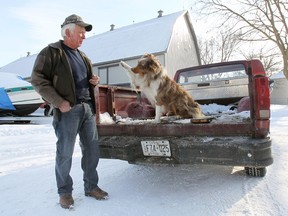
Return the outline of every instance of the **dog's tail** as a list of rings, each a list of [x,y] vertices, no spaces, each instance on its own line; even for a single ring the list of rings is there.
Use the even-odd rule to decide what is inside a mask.
[[[191,98],[192,99],[188,101],[188,103],[182,105],[181,107],[177,106],[176,110],[174,110],[175,114],[176,114],[184,118],[202,118],[206,116],[204,115],[200,105]]]
[[[196,102],[194,100],[194,104],[191,106],[193,106],[192,109],[191,108],[189,112],[190,114],[193,118],[204,118],[205,116],[202,110],[200,105]]]

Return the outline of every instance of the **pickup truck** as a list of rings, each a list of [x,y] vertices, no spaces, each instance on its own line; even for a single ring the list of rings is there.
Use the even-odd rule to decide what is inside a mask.
[[[270,124],[270,98],[269,81],[262,64],[259,60],[224,62],[181,69],[175,73],[174,80],[185,88],[201,106],[215,104],[226,106],[236,110],[248,113],[247,118],[239,121],[232,118],[227,121],[219,120],[224,113],[208,114],[214,120],[194,123],[189,119],[185,122],[164,117],[162,123],[153,123],[154,109],[140,92],[127,87],[100,85],[95,88],[97,105],[96,119],[98,128],[100,151],[101,158],[119,159],[135,164],[210,164],[243,167],[247,175],[264,177],[266,173],[266,167],[273,163],[271,148],[272,141],[269,136]],[[110,123],[104,122],[100,117],[105,114],[112,118]]]

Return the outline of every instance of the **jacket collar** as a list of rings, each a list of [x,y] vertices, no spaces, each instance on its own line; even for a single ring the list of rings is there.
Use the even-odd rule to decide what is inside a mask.
[[[54,43],[49,44],[49,46],[57,49],[62,49],[62,46],[63,40],[60,40]]]

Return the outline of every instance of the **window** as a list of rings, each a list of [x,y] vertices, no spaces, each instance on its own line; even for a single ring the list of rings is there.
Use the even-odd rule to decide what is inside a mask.
[[[182,84],[189,83],[198,83],[210,81],[228,80],[247,77],[246,71],[244,66],[240,64],[235,64],[237,65],[229,65],[213,67],[203,68],[192,70],[188,70],[180,73],[179,75],[178,82]]]
[[[98,69],[98,75],[100,78],[100,84],[109,85],[121,85],[119,86],[130,84],[130,80],[126,72],[122,68],[117,65],[111,65],[113,66],[102,67]]]

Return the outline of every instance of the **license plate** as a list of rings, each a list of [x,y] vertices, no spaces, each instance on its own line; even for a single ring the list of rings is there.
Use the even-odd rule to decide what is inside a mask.
[[[169,141],[163,140],[158,140],[156,141],[141,141],[142,150],[145,157],[146,156],[161,156],[170,157],[171,155],[171,153]]]

